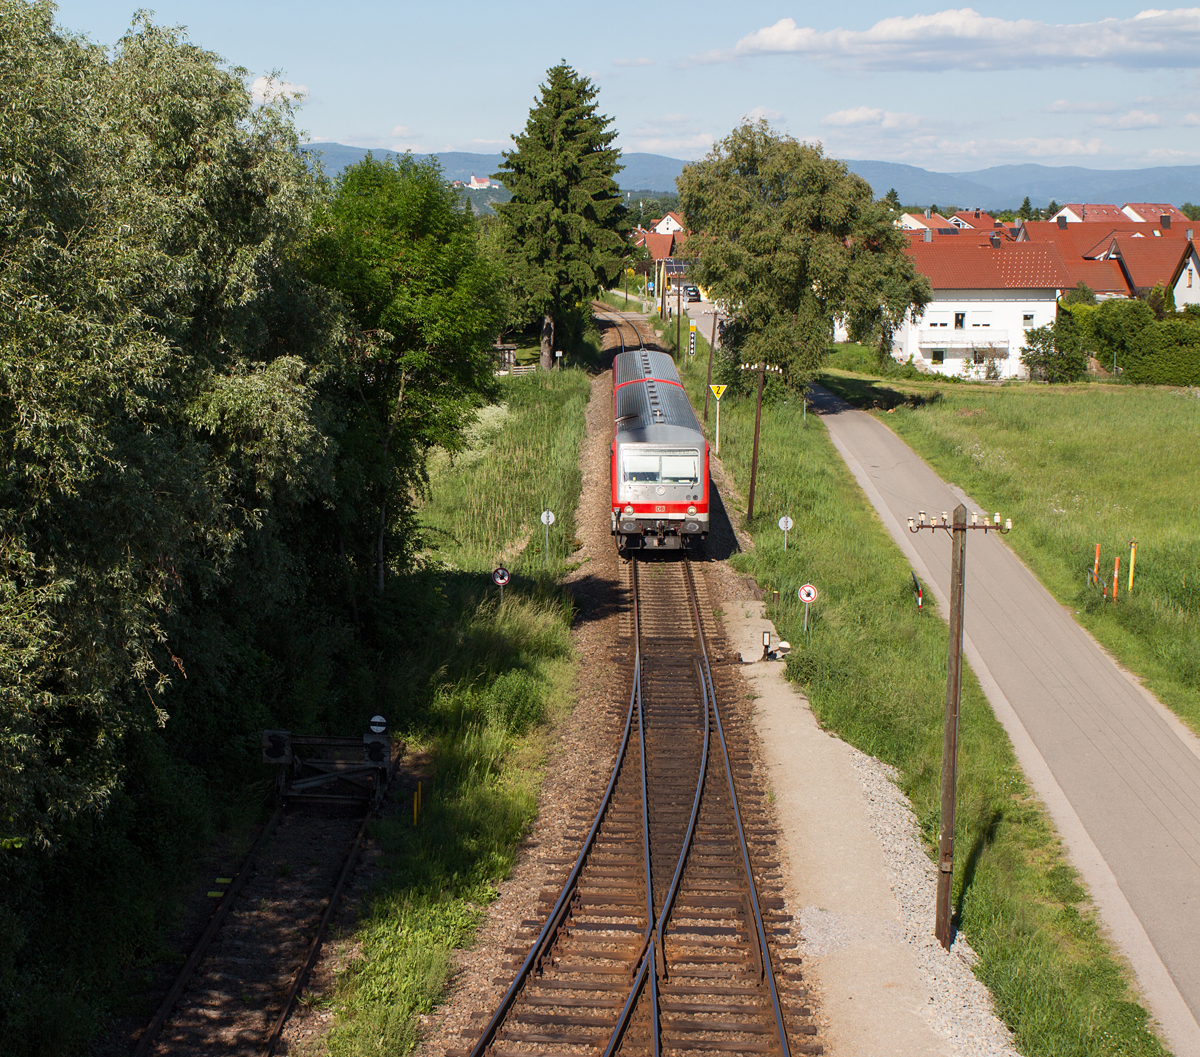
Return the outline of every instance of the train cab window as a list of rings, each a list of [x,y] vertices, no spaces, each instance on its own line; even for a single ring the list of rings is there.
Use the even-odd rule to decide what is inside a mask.
[[[695,450],[684,450],[647,453],[626,452],[622,457],[622,479],[624,483],[644,483],[682,485],[693,485],[699,481],[700,454]]]
[[[662,484],[685,484],[690,485],[698,482],[698,453],[688,452],[682,453],[663,454],[662,459]]]
[[[660,475],[660,456],[654,455],[626,454],[622,460],[624,482],[643,483],[658,483]]]

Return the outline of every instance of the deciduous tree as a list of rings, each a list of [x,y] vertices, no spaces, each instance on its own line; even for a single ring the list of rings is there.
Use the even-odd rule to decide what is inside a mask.
[[[444,179],[436,162],[416,162],[410,155],[381,162],[370,155],[340,175],[331,202],[318,212],[308,256],[312,278],[344,295],[363,334],[346,366],[349,423],[341,446],[355,463],[363,492],[361,502],[345,495],[340,528],[342,542],[361,566],[371,567],[374,593],[383,595],[388,564],[387,538],[403,540],[407,503],[423,477],[425,452],[436,444],[453,451],[460,446],[462,430],[492,388],[492,344],[501,316],[496,273],[480,251],[472,214],[459,206],[456,193]]]
[[[729,312],[733,322],[723,330],[726,345],[741,362],[765,360],[784,365],[790,385],[804,386],[823,362],[835,317],[845,317],[852,337],[877,341],[881,356],[890,356],[892,334],[910,308],[921,309],[931,296],[927,281],[916,272],[885,200],[876,201],[868,184],[814,146],[772,132],[766,122],[746,123],[734,130],[702,160],[686,167],[678,181],[682,209],[694,234],[688,249],[696,255],[693,274]]]

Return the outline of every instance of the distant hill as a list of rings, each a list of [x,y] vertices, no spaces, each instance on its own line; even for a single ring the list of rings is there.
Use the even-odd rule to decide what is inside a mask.
[[[676,179],[686,163],[682,160],[644,153],[631,153],[622,155],[623,170],[618,175],[618,184],[622,189],[659,192],[674,192]],[[496,172],[502,161],[502,154],[480,154],[464,152],[442,152],[435,155],[448,179],[467,181],[473,176],[489,177]],[[344,168],[361,160],[368,153],[367,149],[326,142],[306,144],[304,149],[314,154],[323,164],[328,175],[335,176]],[[375,150],[376,156],[383,157],[393,152]]]
[[[848,168],[868,181],[877,197],[894,187],[902,201],[909,204],[953,204],[963,208],[1016,208],[1027,194],[1035,207],[1044,207],[1052,198],[1060,202],[1168,202],[1179,205],[1187,201],[1200,202],[1200,166],[1172,166],[1125,170],[1101,170],[1078,167],[1053,167],[1034,164],[998,166],[972,172],[938,173],[910,165],[870,160],[846,160]],[[618,185],[625,191],[674,192],[676,180],[687,161],[646,153],[623,154],[624,170],[618,174]],[[502,155],[444,151],[435,155],[448,179],[467,181],[472,175],[490,177],[501,164]],[[341,169],[362,159],[368,150],[334,143],[311,143],[304,148],[319,157],[331,177]]]
[[[903,203],[954,204],[964,208],[1016,208],[1027,195],[1034,207],[1043,208],[1049,201],[1113,203],[1119,205],[1129,202],[1168,202],[1176,205],[1200,201],[1200,166],[1175,166],[1125,170],[1101,170],[1078,167],[1054,167],[1032,164],[999,166],[971,172],[936,173],[912,166],[884,162],[847,160],[845,165],[870,183],[877,197],[894,187]]]

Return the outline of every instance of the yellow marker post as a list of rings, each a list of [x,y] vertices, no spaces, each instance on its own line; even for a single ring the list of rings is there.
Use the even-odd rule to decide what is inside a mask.
[[[1130,540],[1130,547],[1129,571],[1128,584],[1128,590],[1131,594],[1133,588],[1137,542],[1136,540]]]
[[[717,403],[716,418],[716,438],[715,453],[719,456],[720,447],[719,442],[719,422],[720,418],[719,411],[721,398],[727,387],[726,385],[711,384],[709,387],[713,394]]]

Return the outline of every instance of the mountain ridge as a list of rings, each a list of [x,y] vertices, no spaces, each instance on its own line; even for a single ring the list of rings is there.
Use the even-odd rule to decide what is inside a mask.
[[[1060,202],[1168,202],[1179,205],[1187,201],[1200,201],[1200,166],[1166,166],[1119,170],[1089,169],[1076,166],[1045,166],[1033,163],[996,166],[974,171],[940,173],[907,164],[869,160],[844,159],[845,166],[867,181],[878,198],[894,187],[904,204],[954,204],[964,208],[1016,208],[1027,195],[1034,207],[1043,208],[1052,198]],[[689,162],[661,155],[633,152],[621,155],[624,168],[616,177],[623,191],[673,192],[675,179]],[[440,152],[415,158],[437,158],[447,178],[468,181],[472,175],[490,177],[503,161],[500,153]],[[368,149],[326,142],[305,144],[304,150],[318,154],[330,177],[366,156]],[[375,151],[380,156],[396,152]]]

